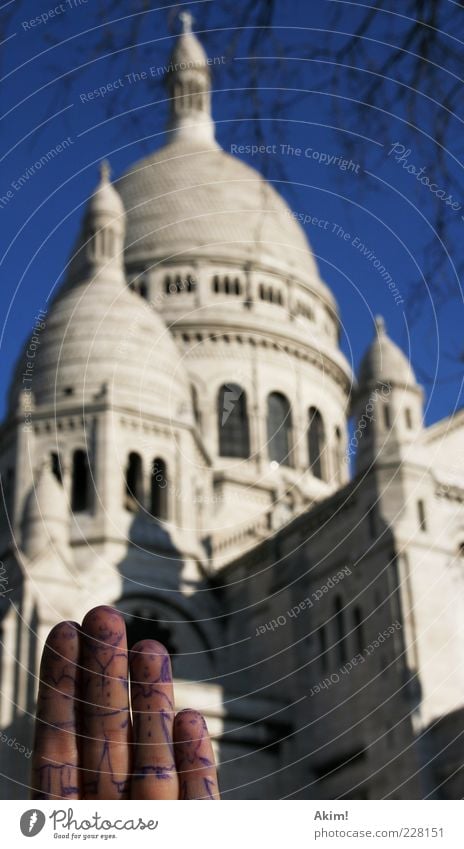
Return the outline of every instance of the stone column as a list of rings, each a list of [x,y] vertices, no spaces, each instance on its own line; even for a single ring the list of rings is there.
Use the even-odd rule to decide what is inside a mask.
[[[296,361],[296,394],[295,392],[296,402],[294,412],[293,428],[294,448],[293,456],[295,468],[301,471],[306,471],[308,467],[307,438],[307,415],[306,404],[302,397],[301,384],[301,362],[299,358]]]
[[[265,421],[265,411],[261,410],[259,390],[259,364],[258,359],[257,346],[253,346],[252,351],[252,396],[250,400],[250,407],[249,411],[250,423],[250,442],[251,450],[258,472],[262,472],[264,460],[264,444],[262,426]]]
[[[253,304],[252,279],[251,281],[251,263],[247,263],[244,265],[245,287],[245,301],[249,308],[251,308]]]

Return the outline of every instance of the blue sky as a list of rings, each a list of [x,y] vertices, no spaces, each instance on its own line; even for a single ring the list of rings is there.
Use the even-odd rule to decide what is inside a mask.
[[[241,157],[265,173],[303,221],[322,274],[339,303],[344,331],[341,345],[355,368],[373,333],[373,315],[383,313],[391,336],[407,351],[427,394],[427,422],[433,422],[459,407],[460,366],[454,358],[462,343],[463,307],[459,282],[452,267],[458,259],[451,241],[439,248],[449,251],[447,274],[453,295],[439,311],[429,281],[424,275],[424,243],[430,237],[435,198],[391,152],[394,143],[410,151],[406,161],[425,173],[437,152],[424,107],[424,128],[411,129],[400,109],[388,118],[387,125],[375,133],[367,120],[354,128],[349,99],[356,96],[347,83],[346,102],[322,85],[321,65],[303,60],[307,44],[326,44],[327,3],[291,3],[280,3],[274,29],[261,46],[261,58],[252,63],[249,50],[253,29],[236,34],[216,4],[210,11],[210,32],[200,35],[211,55],[227,55],[227,61],[215,68],[213,101],[219,141],[226,147],[256,143],[257,113],[266,153],[255,156],[245,154]],[[166,6],[145,16],[133,47],[134,2],[118,5],[119,22],[96,30],[95,3],[73,0],[58,15],[31,26],[30,21],[39,15],[47,16],[54,4],[36,0],[19,4],[3,45],[1,155],[0,163],[1,295],[2,301],[0,402],[2,415],[12,366],[40,308],[46,309],[51,293],[55,291],[77,232],[82,209],[95,184],[101,158],[109,158],[116,178],[134,161],[165,142],[166,101],[160,74],[151,78],[149,68],[166,65],[173,42],[175,7]],[[376,257],[394,281],[401,296],[416,284],[422,307],[418,318],[399,304],[373,264]],[[65,149],[39,170],[34,162],[67,139]],[[86,92],[113,83],[113,88],[91,102],[82,99]],[[464,226],[460,212],[447,205],[446,214],[455,226]],[[464,203],[454,184],[441,187],[459,205]],[[189,3],[200,27],[205,3]],[[145,71],[151,79],[129,81],[125,74]],[[455,169],[462,169],[456,151],[447,151]],[[342,171],[337,156],[353,161],[349,170]],[[96,46],[103,35],[107,41],[108,55]]]

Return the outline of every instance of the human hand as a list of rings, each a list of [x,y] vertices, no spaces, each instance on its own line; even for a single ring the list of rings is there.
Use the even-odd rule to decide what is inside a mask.
[[[42,656],[32,768],[32,799],[218,799],[219,795],[214,757],[205,721],[202,715],[190,709],[175,714],[170,656],[162,644],[153,640],[139,641],[128,653],[125,623],[122,615],[113,608],[102,606],[88,612],[81,626],[73,622],[61,622],[53,628],[47,639]]]

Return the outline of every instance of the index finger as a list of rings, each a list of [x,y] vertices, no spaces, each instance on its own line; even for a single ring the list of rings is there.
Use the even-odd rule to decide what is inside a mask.
[[[79,627],[76,623],[64,621],[58,624],[51,631],[46,641],[41,662],[32,769],[32,780],[31,797],[37,799],[79,799],[78,774],[78,753],[76,733],[76,698],[79,652]]]

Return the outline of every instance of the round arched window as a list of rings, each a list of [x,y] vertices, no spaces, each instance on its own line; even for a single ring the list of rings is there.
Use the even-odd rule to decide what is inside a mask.
[[[165,646],[171,656],[174,656],[177,652],[177,648],[172,626],[164,620],[154,604],[141,602],[128,605],[126,610],[122,610],[124,616],[127,634],[127,641],[129,649],[138,642],[146,639],[157,640]],[[123,603],[122,607],[126,607]]]

